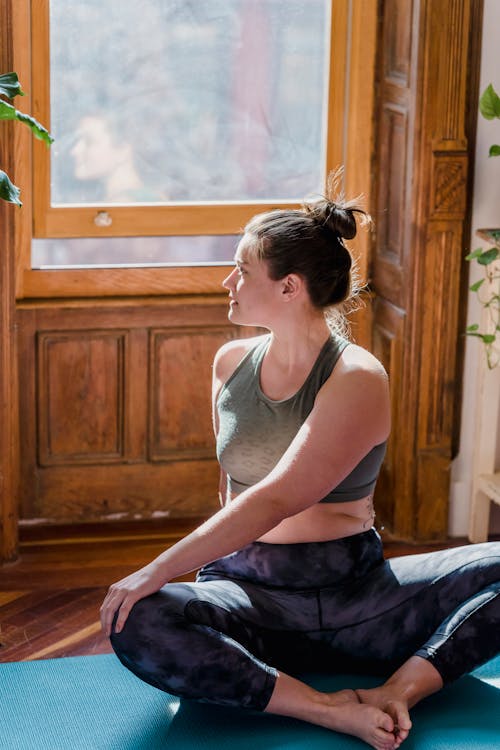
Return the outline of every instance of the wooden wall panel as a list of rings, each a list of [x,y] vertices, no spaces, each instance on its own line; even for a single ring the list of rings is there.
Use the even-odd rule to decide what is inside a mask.
[[[218,466],[215,460],[179,460],[166,463],[129,463],[88,466],[62,466],[38,470],[36,474],[37,488],[36,504],[20,520],[31,520],[35,518],[46,523],[72,523],[123,520],[136,520],[166,517],[177,518],[200,517],[211,515],[219,506],[217,493],[219,474]]]
[[[64,463],[87,463],[116,461],[124,459],[125,443],[125,424],[126,414],[124,409],[125,373],[127,342],[127,332],[107,332],[76,331],[69,333],[41,333],[38,338],[38,409],[39,431],[39,460],[41,467]]]
[[[218,472],[211,419],[211,366],[216,349],[227,339],[258,334],[256,328],[239,328],[228,323],[226,298],[222,297],[182,298],[132,304],[119,302],[86,306],[78,303],[26,304],[19,314],[20,327],[19,344],[21,372],[24,378],[21,405],[22,452],[22,519],[41,519],[51,522],[73,522],[122,518],[148,518],[157,513],[174,516],[203,516],[217,507]]]

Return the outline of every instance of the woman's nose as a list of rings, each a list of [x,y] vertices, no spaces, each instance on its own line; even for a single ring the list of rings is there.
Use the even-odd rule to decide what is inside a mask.
[[[227,289],[230,290],[234,285],[234,281],[237,269],[236,266],[231,272],[222,282],[222,286]]]

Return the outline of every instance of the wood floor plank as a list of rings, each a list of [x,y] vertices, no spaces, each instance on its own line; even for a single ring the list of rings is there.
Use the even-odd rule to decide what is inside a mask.
[[[59,618],[51,618],[47,616],[40,620],[27,622],[24,628],[18,628],[16,642],[9,645],[1,651],[0,658],[6,661],[21,661],[32,657],[32,655],[43,651],[54,644],[59,644],[68,638],[90,626],[94,627],[97,633],[98,614],[97,599],[102,598],[95,595],[91,602],[86,602],[86,606],[80,606],[76,611],[72,609],[72,614],[66,613],[66,615],[60,614]],[[80,598],[76,603],[84,604]],[[89,634],[85,632],[82,637]]]
[[[37,651],[30,653],[29,657],[26,657],[23,661],[40,659],[64,655],[69,651],[73,654],[75,648],[90,637],[94,637],[100,633],[101,629],[99,621],[95,621],[82,628],[81,628]]]
[[[27,590],[18,591],[14,590],[15,591],[10,591],[0,592],[0,607],[3,607],[11,602],[16,600],[28,593]]]

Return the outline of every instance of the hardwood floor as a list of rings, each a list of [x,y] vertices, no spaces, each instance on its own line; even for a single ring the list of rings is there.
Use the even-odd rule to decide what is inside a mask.
[[[23,661],[48,658],[107,653],[111,651],[108,640],[100,632],[98,611],[109,584],[121,578],[146,563],[197,525],[201,519],[192,519],[186,522],[165,521],[107,526],[89,525],[77,527],[25,528],[21,531],[20,559],[15,563],[0,568],[0,662]],[[387,557],[436,549],[444,545],[417,546],[394,542],[386,542],[385,548]],[[453,539],[446,547],[464,544],[465,540]],[[187,575],[184,580],[193,579]]]

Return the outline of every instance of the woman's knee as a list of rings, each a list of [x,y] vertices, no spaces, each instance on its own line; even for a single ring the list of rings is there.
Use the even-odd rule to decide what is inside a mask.
[[[185,623],[185,609],[187,604],[192,598],[192,594],[184,584],[169,584],[156,593],[137,601],[131,610],[120,633],[114,631],[115,618],[110,639],[112,645],[115,651],[120,654],[130,651],[136,654],[141,651],[157,648],[161,642],[168,641],[169,632],[176,630]]]

